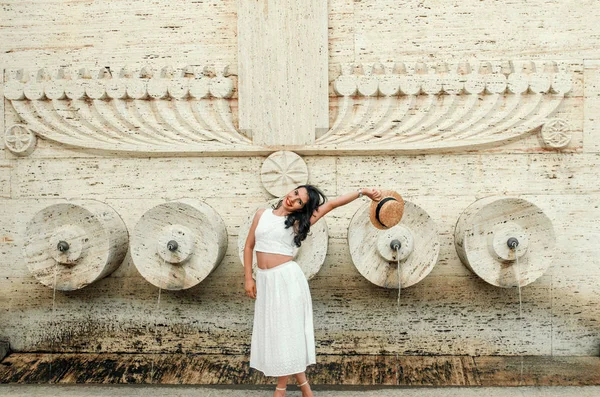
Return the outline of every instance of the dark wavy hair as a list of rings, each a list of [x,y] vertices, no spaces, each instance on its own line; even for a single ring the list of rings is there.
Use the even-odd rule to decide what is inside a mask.
[[[306,239],[310,229],[310,219],[315,209],[322,205],[327,201],[327,197],[319,189],[312,185],[301,185],[293,189],[305,188],[307,192],[309,199],[301,210],[295,211],[287,215],[285,222],[285,228],[294,227],[295,235],[294,242],[297,247],[300,247],[302,242]],[[280,207],[283,200],[280,200],[274,207],[275,210]]]

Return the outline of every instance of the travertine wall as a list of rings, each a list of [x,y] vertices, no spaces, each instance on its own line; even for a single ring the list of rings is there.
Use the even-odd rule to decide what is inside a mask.
[[[328,215],[329,249],[325,264],[310,283],[314,304],[316,340],[319,353],[361,354],[390,353],[420,354],[597,355],[600,347],[600,275],[598,238],[600,217],[600,32],[597,26],[600,10],[590,1],[512,3],[470,0],[453,2],[431,1],[329,0],[329,81],[335,81],[345,63],[405,61],[448,62],[487,60],[552,60],[570,66],[574,86],[554,114],[569,121],[573,133],[568,148],[554,151],[543,146],[538,130],[502,145],[453,151],[436,150],[424,153],[347,154],[333,150],[303,155],[309,169],[309,181],[333,197],[366,185],[395,189],[425,210],[437,224],[441,243],[439,263],[423,281],[402,291],[399,309],[396,305],[397,291],[373,286],[355,270],[348,251],[347,228],[360,203],[355,202]],[[237,231],[250,209],[271,198],[260,182],[260,168],[270,149],[228,158],[211,155],[165,156],[105,152],[74,148],[39,138],[36,150],[29,157],[19,157],[0,147],[0,336],[9,338],[14,351],[174,352],[248,354],[253,305],[243,294],[243,270],[237,254]],[[98,2],[2,1],[0,69],[72,67],[151,67],[216,64],[230,64],[230,74],[237,72],[236,1],[180,1],[162,5],[152,1],[110,1]],[[25,224],[38,209],[69,199],[93,199],[105,202],[117,211],[131,232],[143,213],[159,203],[184,197],[202,199],[222,216],[230,238],[223,263],[199,285],[186,291],[163,291],[157,308],[158,289],[142,279],[128,254],[123,264],[108,277],[77,292],[55,293],[35,280],[26,267],[23,248]],[[552,220],[557,238],[556,256],[547,274],[523,289],[523,319],[519,319],[518,290],[494,288],[477,278],[460,262],[454,247],[454,226],[462,211],[479,198],[491,195],[518,196],[539,205]],[[9,100],[0,101],[0,135],[19,118]],[[341,99],[331,91],[330,117],[334,122]],[[230,103],[235,110],[235,93]]]

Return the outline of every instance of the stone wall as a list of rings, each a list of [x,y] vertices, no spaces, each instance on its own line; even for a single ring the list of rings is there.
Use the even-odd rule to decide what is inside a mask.
[[[332,197],[366,186],[394,189],[424,209],[437,224],[440,242],[439,262],[422,282],[403,290],[397,307],[397,290],[377,287],[361,276],[352,263],[347,240],[349,221],[362,204],[358,200],[328,215],[329,250],[320,272],[311,280],[318,354],[338,354],[597,355],[599,350],[600,278],[599,262],[600,182],[597,176],[600,163],[600,35],[596,26],[600,12],[592,1],[566,2],[531,1],[526,4],[485,1],[373,1],[329,0],[329,81],[333,84],[347,63],[406,62],[427,64],[493,61],[553,61],[569,70],[574,85],[551,116],[566,120],[571,127],[571,142],[559,151],[544,145],[538,128],[500,144],[454,149],[439,147],[426,151],[397,151],[375,146],[368,151],[289,147],[302,155],[308,166],[310,181]],[[16,156],[2,145],[0,155],[0,336],[8,338],[14,351],[93,352],[164,352],[248,354],[254,303],[243,294],[243,269],[237,254],[237,232],[250,210],[272,198],[260,181],[260,167],[272,148],[162,153],[105,151],[71,146],[41,138],[30,156]],[[236,1],[182,1],[161,5],[147,1],[2,2],[3,21],[0,66],[6,73],[1,95],[14,69],[67,68],[130,68],[196,65],[227,65],[234,80],[238,69]],[[24,256],[25,225],[36,211],[53,204],[74,199],[91,199],[105,202],[117,211],[131,232],[142,215],[155,205],[183,197],[203,200],[223,217],[229,238],[226,256],[214,272],[196,287],[183,291],[162,291],[159,305],[159,291],[138,273],[129,254],[113,274],[83,289],[71,292],[56,292],[38,282],[28,271]],[[519,318],[518,289],[501,289],[484,283],[461,263],[454,246],[454,227],[461,213],[477,199],[493,195],[521,197],[539,206],[553,222],[557,248],[550,268],[540,279],[522,289],[523,318]],[[7,98],[1,103],[0,135],[21,117]],[[330,90],[330,125],[343,107],[343,97]],[[226,102],[232,107],[232,123],[237,126],[236,92]]]

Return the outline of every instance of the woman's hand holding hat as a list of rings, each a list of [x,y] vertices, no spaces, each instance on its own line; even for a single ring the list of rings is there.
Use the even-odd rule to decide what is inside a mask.
[[[378,201],[382,198],[382,194],[380,190],[379,189],[369,188],[368,189],[364,189],[363,194],[368,197],[372,200],[374,201]]]
[[[369,214],[371,222],[377,229],[384,230],[391,228],[399,223],[404,213],[404,201],[401,196],[397,192],[390,190],[378,191],[378,199],[372,202],[369,209]]]

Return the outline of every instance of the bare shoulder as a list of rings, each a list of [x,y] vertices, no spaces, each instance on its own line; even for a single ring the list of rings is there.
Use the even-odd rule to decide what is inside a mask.
[[[258,221],[258,220],[262,215],[265,211],[266,210],[265,208],[261,208],[257,210],[253,219],[254,221]]]

